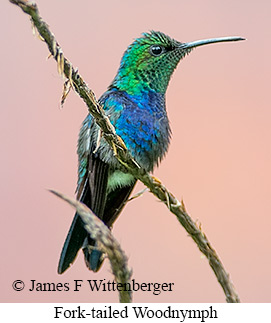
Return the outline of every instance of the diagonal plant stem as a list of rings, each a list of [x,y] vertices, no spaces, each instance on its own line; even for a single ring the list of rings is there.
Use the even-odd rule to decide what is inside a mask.
[[[79,74],[78,70],[74,69],[71,63],[65,58],[62,50],[48,26],[42,19],[39,14],[37,6],[35,3],[22,0],[8,0],[12,3],[20,7],[26,13],[30,15],[32,23],[39,33],[41,39],[45,41],[51,54],[57,62],[58,70],[61,75],[66,77],[65,88],[62,101],[64,101],[69,88],[73,88],[85,102],[91,115],[95,118],[96,122],[102,130],[104,138],[105,138],[114,151],[116,157],[127,169],[130,173],[148,187],[151,192],[168,207],[170,211],[174,214],[190,236],[194,240],[201,252],[205,255],[221,286],[225,294],[227,302],[240,302],[238,295],[221,261],[202,230],[196,224],[187,213],[183,201],[179,202],[167,189],[160,181],[148,173],[143,169],[133,160],[121,138],[117,136],[114,128],[105,114],[102,107],[98,103],[92,90],[90,90],[85,82]]]
[[[130,303],[132,300],[132,294],[129,288],[130,280],[132,271],[128,269],[128,264],[127,258],[117,240],[115,239],[110,230],[87,206],[80,202],[54,190],[49,190],[54,194],[62,199],[67,202],[76,209],[76,211],[81,217],[85,226],[85,228],[89,235],[100,244],[100,249],[106,253],[109,259],[111,266],[112,271],[115,277],[117,285],[117,289],[119,292],[119,299],[121,303]]]

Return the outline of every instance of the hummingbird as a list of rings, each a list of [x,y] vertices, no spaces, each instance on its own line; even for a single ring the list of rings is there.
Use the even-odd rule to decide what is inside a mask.
[[[118,72],[106,91],[99,99],[99,103],[114,126],[117,134],[121,137],[134,160],[144,169],[149,172],[153,172],[167,152],[171,137],[171,131],[166,109],[165,95],[172,74],[179,62],[195,48],[204,45],[221,42],[227,42],[245,40],[240,37],[226,37],[201,40],[186,43],[177,41],[161,32],[151,31],[143,34],[132,43],[123,54]],[[84,121],[80,130],[77,150],[78,156],[78,170],[77,199],[88,206],[110,229],[125,205],[137,181],[115,157],[112,149],[101,135],[101,130],[89,113]],[[61,274],[68,269],[75,259],[79,250],[83,250],[86,265],[90,270],[97,272],[101,266],[105,257],[102,251],[98,247],[96,242],[87,234],[80,216],[76,212],[61,253],[57,272]]]

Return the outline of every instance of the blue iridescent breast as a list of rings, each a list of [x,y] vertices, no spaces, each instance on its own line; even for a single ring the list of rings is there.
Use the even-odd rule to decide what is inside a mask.
[[[126,94],[126,92],[115,89],[110,89],[101,97],[100,102],[103,106],[106,113],[109,117],[116,129],[116,133],[123,139],[128,149],[137,162],[148,171],[152,171],[155,166],[159,163],[167,151],[170,139],[170,130],[169,123],[165,107],[165,98],[163,94],[152,91],[143,92],[139,95],[134,96]]]

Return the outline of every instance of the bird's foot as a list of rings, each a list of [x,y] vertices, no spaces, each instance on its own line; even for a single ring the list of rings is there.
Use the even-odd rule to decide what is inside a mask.
[[[155,183],[155,184],[162,185],[162,182],[156,177],[152,175],[151,176],[151,177]]]

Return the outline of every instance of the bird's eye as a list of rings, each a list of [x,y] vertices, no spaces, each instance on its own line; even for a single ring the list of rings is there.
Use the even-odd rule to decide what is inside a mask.
[[[164,47],[163,47],[159,45],[153,45],[152,47],[151,45],[150,52],[153,56],[159,56],[163,53],[164,53],[165,50]]]

